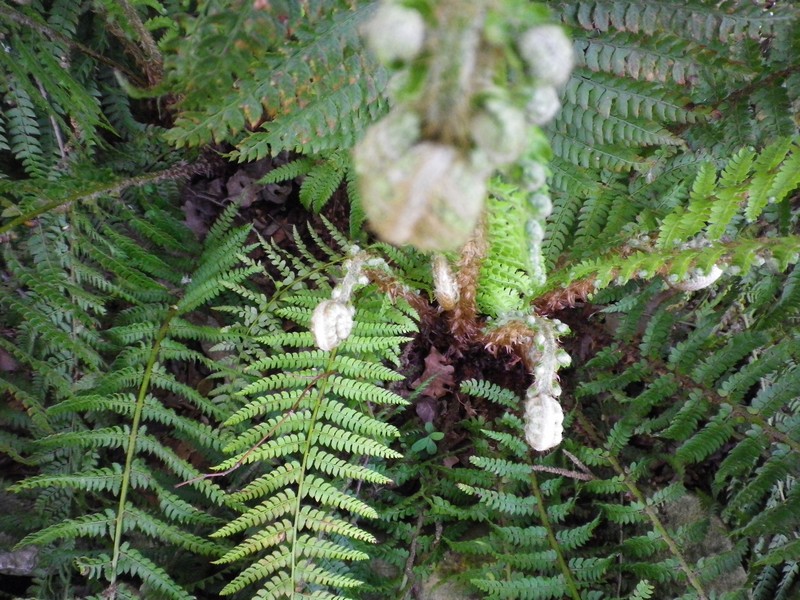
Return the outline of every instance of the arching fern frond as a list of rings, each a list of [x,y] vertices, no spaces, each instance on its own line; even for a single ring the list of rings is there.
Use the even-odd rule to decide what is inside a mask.
[[[307,12],[299,6],[287,5],[282,22],[276,14],[248,5],[233,14],[209,2],[208,12],[197,17],[189,26],[193,33],[177,50],[176,63],[183,64],[182,53],[210,58],[193,63],[195,71],[181,81],[182,86],[189,83],[182,105],[182,112],[168,137],[177,145],[198,146],[211,140],[239,142],[235,155],[242,161],[253,161],[286,149],[312,153],[350,147],[364,124],[374,118],[384,107],[379,98],[385,84],[385,75],[361,49],[357,29],[375,9],[369,4],[353,9],[348,2],[336,2]],[[216,66],[222,56],[237,66],[221,70],[230,73],[246,73],[247,77],[235,81],[235,76],[223,75]],[[224,47],[237,40],[248,52],[237,51],[230,59]],[[292,28],[291,40],[282,39],[283,35],[264,36],[263,31],[283,32],[285,27]],[[232,32],[234,39],[226,43],[214,36],[221,30]],[[242,135],[247,126],[254,128],[260,125],[265,130]]]
[[[26,451],[41,474],[19,482],[11,489],[39,498],[62,515],[54,524],[44,515],[28,524],[33,531],[19,543],[47,545],[54,557],[62,556],[65,543],[78,556],[107,552],[98,580],[87,584],[96,590],[117,588],[117,579],[127,573],[138,575],[143,591],[154,585],[170,598],[189,598],[192,581],[164,572],[159,546],[167,543],[181,550],[169,558],[190,563],[198,556],[221,556],[222,547],[197,535],[217,521],[199,508],[219,507],[223,496],[217,485],[199,478],[199,467],[182,456],[181,443],[193,448],[203,462],[219,458],[222,442],[210,425],[175,411],[177,400],[206,419],[218,418],[221,410],[163,368],[165,363],[196,362],[216,371],[215,363],[188,346],[195,340],[228,336],[190,323],[186,318],[190,311],[248,277],[252,271],[237,266],[248,228],[232,228],[229,213],[207,238],[207,246],[199,257],[183,255],[139,236],[135,225],[142,222],[134,204],[116,203],[107,208],[100,203],[87,213],[78,206],[63,214],[43,214],[37,234],[4,248],[13,284],[27,290],[24,297],[6,290],[0,297],[20,344],[18,360],[39,375],[28,380],[11,375],[3,387],[31,406],[33,439]],[[192,249],[182,224],[165,219],[159,229],[158,240],[182,239],[181,250]],[[67,566],[54,559],[49,572],[43,571],[42,584]],[[129,306],[108,323],[105,315],[112,304]],[[193,487],[172,491],[172,485],[195,478]],[[98,514],[80,514],[86,505],[100,507]]]
[[[332,352],[313,349],[314,338],[304,330],[310,326],[313,309],[330,295],[331,281],[315,274],[344,260],[341,254],[326,245],[330,262],[322,263],[309,248],[286,264],[284,251],[271,246],[267,269],[278,271],[277,292],[270,300],[272,313],[293,326],[277,329],[254,323],[249,333],[260,348],[243,347],[242,358],[260,356],[248,362],[249,381],[242,381],[233,397],[241,406],[228,417],[226,425],[240,432],[225,447],[231,456],[216,468],[231,473],[243,464],[251,464],[261,475],[230,498],[230,505],[242,514],[222,528],[213,537],[246,536],[218,561],[222,563],[245,561],[249,563],[222,591],[228,595],[255,584],[258,597],[275,598],[291,597],[301,590],[337,597],[360,583],[339,566],[368,556],[351,545],[356,541],[375,541],[371,533],[349,522],[355,517],[375,518],[375,510],[348,490],[349,482],[386,482],[389,478],[369,466],[369,462],[400,457],[388,444],[399,435],[396,428],[379,419],[367,407],[405,405],[404,399],[383,386],[402,377],[381,363],[398,361],[399,349],[416,326],[402,300],[395,305],[368,290],[356,293],[354,323],[351,335]]]

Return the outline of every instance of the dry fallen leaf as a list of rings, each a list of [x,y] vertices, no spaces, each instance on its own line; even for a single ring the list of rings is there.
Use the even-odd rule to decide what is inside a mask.
[[[428,396],[437,399],[449,393],[452,388],[455,384],[454,373],[454,367],[446,362],[446,358],[433,346],[425,360],[425,369],[421,376],[410,385],[415,389],[429,381],[421,395]]]

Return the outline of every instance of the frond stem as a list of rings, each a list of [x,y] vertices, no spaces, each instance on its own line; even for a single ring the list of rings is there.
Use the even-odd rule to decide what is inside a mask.
[[[32,221],[42,214],[70,205],[76,202],[89,201],[97,199],[103,196],[117,194],[130,187],[135,187],[170,179],[176,179],[191,174],[196,171],[202,169],[203,164],[195,164],[179,163],[178,165],[156,172],[120,180],[113,183],[99,186],[94,190],[88,193],[84,191],[70,195],[66,197],[53,200],[15,218],[0,226],[0,236],[22,224]],[[0,7],[0,15],[2,15],[2,7]]]
[[[327,388],[330,384],[330,377],[326,377],[318,387],[318,392],[312,415],[309,421],[305,443],[303,451],[302,462],[297,483],[297,492],[294,504],[294,522],[292,531],[291,548],[290,580],[294,585],[297,581],[298,548],[297,544],[301,506],[303,498],[302,492],[308,468],[308,462],[313,443],[314,429],[318,421]],[[336,348],[330,352],[327,366],[322,376],[333,374],[332,366],[337,353]]]
[[[641,505],[644,511],[650,520],[653,526],[667,545],[671,553],[676,557],[690,584],[698,592],[698,597],[702,600],[709,600],[700,582],[684,557],[680,549],[663,524],[656,513],[653,507],[648,504],[645,496],[632,480],[628,471],[618,462],[614,456],[607,454],[606,459],[616,472],[623,477],[625,485],[631,493]]]
[[[155,337],[138,392],[136,404],[134,410],[126,452],[126,460],[121,482],[119,502],[115,520],[115,527],[111,565],[111,579],[110,584],[112,589],[116,581],[118,565],[121,553],[121,545],[124,521],[125,507],[131,479],[132,465],[136,452],[136,444],[140,426],[143,409],[153,371],[156,365],[162,341],[166,338],[171,321],[178,313],[177,307],[171,307]]]
[[[659,518],[652,506],[648,505],[646,497],[631,478],[630,474],[610,452],[606,452],[604,457],[617,474],[622,477],[625,485],[631,494],[641,506],[656,531],[664,541],[672,554],[677,560],[689,583],[697,591],[699,600],[709,600],[700,582],[675,541]],[[602,447],[600,436],[592,424],[582,412],[577,405],[573,410],[580,425],[598,447]]]
[[[540,519],[547,532],[547,535],[550,546],[556,554],[558,564],[570,593],[573,600],[582,600],[571,571],[561,551],[561,548],[556,538],[544,504],[544,498],[539,486],[535,472],[532,472],[530,480],[531,486],[537,501],[536,504]]]

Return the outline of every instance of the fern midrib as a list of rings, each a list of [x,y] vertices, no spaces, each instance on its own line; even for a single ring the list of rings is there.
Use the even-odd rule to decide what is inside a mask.
[[[606,458],[609,463],[619,475],[623,477],[624,484],[642,506],[645,513],[651,522],[680,564],[690,583],[697,592],[700,600],[709,600],[699,580],[681,552],[675,541],[664,526],[652,506],[648,505],[647,500],[644,495],[631,479],[628,471],[622,467],[615,457],[609,454]]]
[[[121,553],[121,545],[123,530],[126,501],[131,482],[132,465],[136,454],[136,444],[142,415],[151,377],[157,361],[162,341],[166,338],[172,319],[178,315],[178,307],[172,306],[167,314],[161,327],[157,333],[149,356],[138,393],[131,426],[126,453],[126,460],[121,483],[119,501],[115,522],[115,527],[112,556],[110,585],[114,586],[118,573],[117,569]]]
[[[641,506],[654,528],[662,538],[671,553],[677,560],[688,581],[698,594],[699,600],[709,600],[703,587],[675,541],[667,530],[654,510],[648,503],[646,497],[631,478],[630,474],[610,452],[606,451],[603,457],[613,469],[622,479],[624,484],[632,495]],[[603,447],[599,434],[590,421],[576,405],[574,413],[580,425],[598,447]]]
[[[290,582],[294,586],[296,579],[298,556],[298,544],[297,546],[300,513],[303,497],[303,488],[308,469],[308,462],[312,445],[314,431],[318,421],[319,413],[322,407],[327,390],[330,386],[330,374],[334,373],[333,366],[337,352],[335,348],[330,352],[325,371],[321,376],[324,380],[317,388],[317,398],[307,431],[307,436],[300,469],[294,506],[294,519],[291,544],[291,559]]]
[[[551,548],[555,551],[559,568],[563,575],[570,594],[573,600],[582,600],[571,571],[564,557],[559,543],[556,538],[544,504],[544,499],[539,486],[537,477],[535,472],[531,472],[531,477],[530,481],[532,489],[536,498],[536,506],[541,521],[546,530],[549,543]]]
[[[15,218],[0,226],[0,235],[12,230],[22,224],[34,220],[41,215],[55,210],[63,206],[72,205],[73,203],[94,200],[104,196],[118,194],[130,187],[137,187],[170,179],[175,179],[186,173],[191,173],[196,169],[196,165],[189,165],[184,162],[176,166],[159,171],[116,181],[110,185],[106,184],[100,185],[88,192],[82,191],[58,198],[29,211]]]

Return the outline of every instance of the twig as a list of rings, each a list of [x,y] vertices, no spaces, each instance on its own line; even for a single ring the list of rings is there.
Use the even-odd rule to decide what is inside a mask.
[[[562,449],[562,452],[577,466],[579,470],[588,475],[593,479],[595,476],[591,472],[588,467],[573,454],[566,449]]]
[[[531,467],[532,471],[551,473],[579,480],[588,481],[595,479],[593,475],[556,467],[551,467],[543,465],[532,465]]]
[[[413,589],[413,581],[414,577],[413,572],[413,568],[416,556],[419,535],[421,531],[424,521],[425,513],[421,512],[418,516],[415,529],[416,533],[413,538],[409,551],[409,554],[405,566],[403,580],[401,584],[401,588],[408,586],[408,587],[403,597],[406,600]]]

